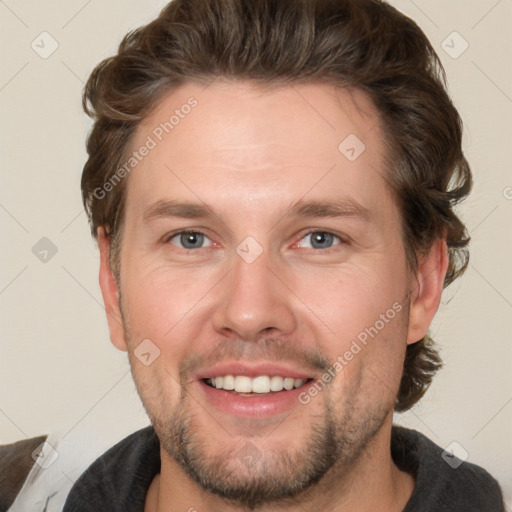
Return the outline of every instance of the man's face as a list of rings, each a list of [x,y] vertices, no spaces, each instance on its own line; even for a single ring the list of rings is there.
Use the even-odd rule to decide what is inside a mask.
[[[151,147],[129,176],[121,256],[120,288],[124,335],[112,339],[122,349],[126,343],[137,388],[163,446],[168,465],[180,465],[205,489],[245,504],[268,502],[298,493],[334,470],[347,472],[391,421],[407,343],[409,282],[397,208],[384,179],[384,146],[375,108],[364,94],[316,84],[298,85],[262,92],[245,83],[214,82],[208,88],[190,82],[169,94],[139,127],[131,148]],[[246,394],[210,387],[205,379],[233,375],[239,385],[251,385],[250,377],[265,376],[252,385],[267,391],[269,383],[280,386],[279,377],[309,379],[297,389]],[[208,207],[209,217],[178,216],[166,201]],[[320,209],[310,208],[298,213],[296,206],[312,202],[340,204],[340,216],[322,215]],[[160,126],[176,115],[169,134]],[[185,109],[191,96],[198,104]],[[179,234],[184,228],[197,234]],[[232,378],[223,381],[229,388]]]

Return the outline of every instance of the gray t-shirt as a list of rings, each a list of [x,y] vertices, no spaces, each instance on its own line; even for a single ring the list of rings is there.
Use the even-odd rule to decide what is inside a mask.
[[[416,480],[414,491],[403,512],[505,512],[501,490],[495,479],[479,466],[464,461],[458,466],[449,459],[450,464],[442,457],[443,449],[418,432],[393,425],[391,441],[392,457],[398,467],[414,475]],[[63,512],[96,512],[100,511],[143,512],[147,491],[153,479],[160,471],[160,461],[159,440],[151,426],[138,431],[121,441],[96,460],[80,477],[71,490],[64,506]]]

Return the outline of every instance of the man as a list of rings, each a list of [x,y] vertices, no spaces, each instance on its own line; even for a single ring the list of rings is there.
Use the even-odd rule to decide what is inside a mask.
[[[468,463],[448,465],[438,447],[420,433],[392,425],[393,412],[408,410],[423,396],[441,362],[427,332],[445,287],[466,270],[468,235],[452,208],[471,191],[471,172],[461,149],[462,122],[444,87],[442,65],[418,25],[384,2],[373,0],[174,0],[148,25],[127,35],[115,56],[102,62],[91,74],[84,93],[84,108],[94,119],[82,181],[83,199],[101,254],[100,281],[112,343],[128,353],[134,380],[152,426],[133,434],[103,455],[77,481],[67,499],[64,511],[227,511],[258,510],[407,511],[504,511],[499,485],[484,469]]]

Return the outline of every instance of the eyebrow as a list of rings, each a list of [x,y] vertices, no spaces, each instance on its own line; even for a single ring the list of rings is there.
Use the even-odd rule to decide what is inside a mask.
[[[312,200],[308,201],[300,200],[290,206],[287,212],[283,217],[293,217],[308,218],[321,217],[330,218],[353,217],[367,222],[371,222],[371,215],[368,209],[352,199],[346,198],[341,198],[337,200]],[[219,218],[210,207],[204,204],[177,201],[175,200],[160,200],[149,207],[144,213],[142,219],[144,224],[148,224],[155,220],[172,217],[190,219],[210,219],[214,217]]]

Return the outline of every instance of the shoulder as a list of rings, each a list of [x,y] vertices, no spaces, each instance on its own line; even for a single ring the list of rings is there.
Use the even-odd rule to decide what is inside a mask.
[[[64,505],[63,512],[79,512],[96,511],[109,504],[109,510],[139,510],[140,505],[144,502],[146,492],[155,474],[159,472],[160,468],[159,441],[152,427],[147,427],[132,434],[119,442],[94,461],[80,477],[73,486]]]
[[[94,431],[85,431],[75,430],[71,435],[69,430],[56,429],[47,435],[25,440],[0,448],[0,510],[9,510],[9,512],[24,512],[43,508],[48,512],[61,512],[65,501],[75,481],[97,457],[103,453],[108,445],[106,441]]]
[[[463,511],[468,512],[485,510],[489,512],[503,512],[504,508],[501,490],[497,481],[483,468],[475,464],[463,461],[450,452],[443,449],[420,432],[393,425],[392,438],[392,455],[398,467],[415,475],[416,480],[414,492],[403,512],[412,512],[422,510],[451,511]]]
[[[34,465],[36,460],[33,454],[46,440],[47,435],[41,436],[19,441],[6,445],[0,445],[0,510],[8,510],[17,497]]]

